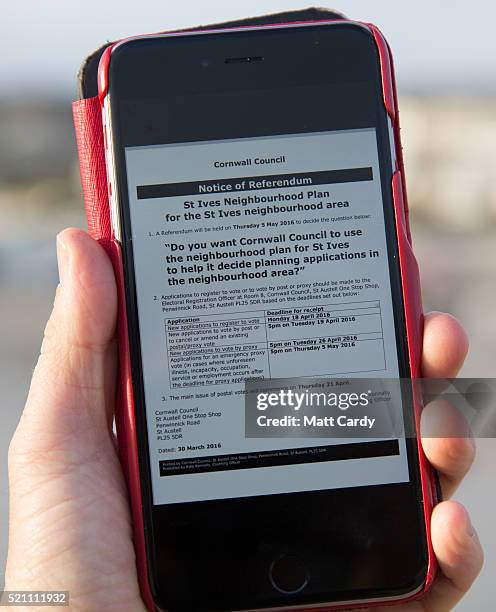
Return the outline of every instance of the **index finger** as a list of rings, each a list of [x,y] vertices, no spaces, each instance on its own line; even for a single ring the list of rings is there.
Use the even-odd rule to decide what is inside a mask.
[[[454,378],[462,367],[468,351],[468,337],[460,323],[451,315],[439,312],[431,312],[424,316],[424,331],[422,361],[421,366],[424,378]]]

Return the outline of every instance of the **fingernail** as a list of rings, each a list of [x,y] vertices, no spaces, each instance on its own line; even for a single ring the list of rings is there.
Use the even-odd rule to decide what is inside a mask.
[[[476,443],[474,435],[470,427],[468,427],[467,440],[472,452],[475,454],[476,450]]]
[[[469,538],[473,538],[475,536],[475,532],[476,533],[469,516],[467,516],[466,524],[465,527],[466,533]]]
[[[65,243],[63,238],[61,234],[58,234],[56,242],[57,248],[57,252],[58,270],[60,283],[63,284],[68,272],[70,256],[70,251]]]

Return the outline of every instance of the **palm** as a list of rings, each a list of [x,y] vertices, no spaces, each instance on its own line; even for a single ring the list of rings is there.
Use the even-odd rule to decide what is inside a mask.
[[[111,432],[106,428],[92,431],[92,436],[86,436],[76,424],[71,422],[74,415],[69,414],[66,422],[61,422],[51,436],[41,436],[30,444],[27,453],[13,445],[10,453],[11,477],[10,487],[17,492],[11,511],[18,526],[15,541],[11,542],[11,555],[23,557],[22,566],[26,587],[36,589],[69,590],[72,609],[95,610],[145,610],[138,588],[131,522],[126,489]],[[13,572],[12,585],[19,589],[19,568],[14,569],[9,561],[6,578]]]

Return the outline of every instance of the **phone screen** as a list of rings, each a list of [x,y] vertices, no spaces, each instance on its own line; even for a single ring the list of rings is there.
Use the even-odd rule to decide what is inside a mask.
[[[176,503],[400,482],[409,478],[404,441],[390,441],[377,445],[371,440],[316,439],[285,440],[245,438],[245,379],[261,378],[375,376],[394,379],[399,373],[376,135],[375,128],[360,129],[125,148],[127,170],[153,494],[154,504]],[[298,463],[284,463],[276,452],[289,448],[299,447]],[[321,449],[317,461],[311,451],[315,445]],[[348,450],[349,459],[342,458],[343,447]]]
[[[108,120],[111,127],[124,268],[146,539],[152,589],[163,608],[233,610],[400,596],[420,588],[425,578],[427,553],[416,439],[360,437],[253,437],[245,434],[246,380],[389,378],[410,377],[391,185],[395,159],[390,122],[383,105],[379,59],[369,31],[349,24],[232,32],[136,40],[115,49],[110,62]],[[291,553],[303,561],[311,579],[295,591],[278,591],[270,575],[276,559]],[[408,428],[413,418],[410,407],[397,404],[398,419]]]

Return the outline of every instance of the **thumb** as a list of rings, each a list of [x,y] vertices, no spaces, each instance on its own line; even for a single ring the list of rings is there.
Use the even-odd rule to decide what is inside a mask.
[[[57,252],[60,281],[56,294],[53,310],[46,327],[40,355],[33,376],[27,402],[14,438],[27,441],[31,457],[36,450],[43,452],[55,448],[61,449],[66,441],[74,450],[74,436],[82,443],[89,441],[85,433],[103,432],[107,435],[112,416],[115,378],[115,358],[114,337],[117,303],[115,282],[111,264],[102,247],[80,229],[67,229],[57,236]]]

